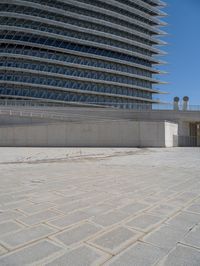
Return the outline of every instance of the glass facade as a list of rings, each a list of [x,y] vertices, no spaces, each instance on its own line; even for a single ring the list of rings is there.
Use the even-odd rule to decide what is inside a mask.
[[[162,53],[156,46],[163,44],[157,37],[161,32],[158,26],[163,24],[158,17],[165,14],[158,8],[164,4],[160,1],[116,0],[17,0],[10,1],[1,0],[0,5],[0,98],[42,100],[61,102],[92,104],[114,105],[123,104],[125,108],[132,108],[133,104],[152,104],[156,102],[153,98],[153,94],[160,93],[153,86],[160,82],[153,76],[160,73],[153,67],[161,63],[155,56]]]

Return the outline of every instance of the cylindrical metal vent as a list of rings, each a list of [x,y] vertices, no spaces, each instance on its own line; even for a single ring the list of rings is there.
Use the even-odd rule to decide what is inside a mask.
[[[188,110],[189,98],[190,97],[186,96],[184,97],[183,98],[183,111],[187,111]]]
[[[179,110],[179,99],[180,101],[179,97],[174,97],[174,99],[173,106],[174,110]]]

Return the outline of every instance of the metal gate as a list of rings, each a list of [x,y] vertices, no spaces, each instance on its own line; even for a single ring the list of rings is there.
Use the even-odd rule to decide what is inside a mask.
[[[194,136],[178,136],[178,146],[181,147],[200,147],[200,137]]]

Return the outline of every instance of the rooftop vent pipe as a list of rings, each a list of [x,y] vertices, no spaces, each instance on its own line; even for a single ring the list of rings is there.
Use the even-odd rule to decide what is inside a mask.
[[[182,106],[183,110],[183,111],[187,111],[188,109],[189,98],[190,97],[187,96],[183,97],[183,108]]]
[[[179,97],[174,97],[173,109],[175,110],[179,110],[179,99],[180,101]]]

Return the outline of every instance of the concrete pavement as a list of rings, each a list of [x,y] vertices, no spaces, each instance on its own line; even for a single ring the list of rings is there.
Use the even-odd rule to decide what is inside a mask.
[[[196,148],[154,149],[64,149],[48,149],[0,148],[0,265],[14,265],[18,266],[29,265],[63,265],[84,266],[93,265],[148,266],[152,265],[179,266],[200,266],[200,149]]]

